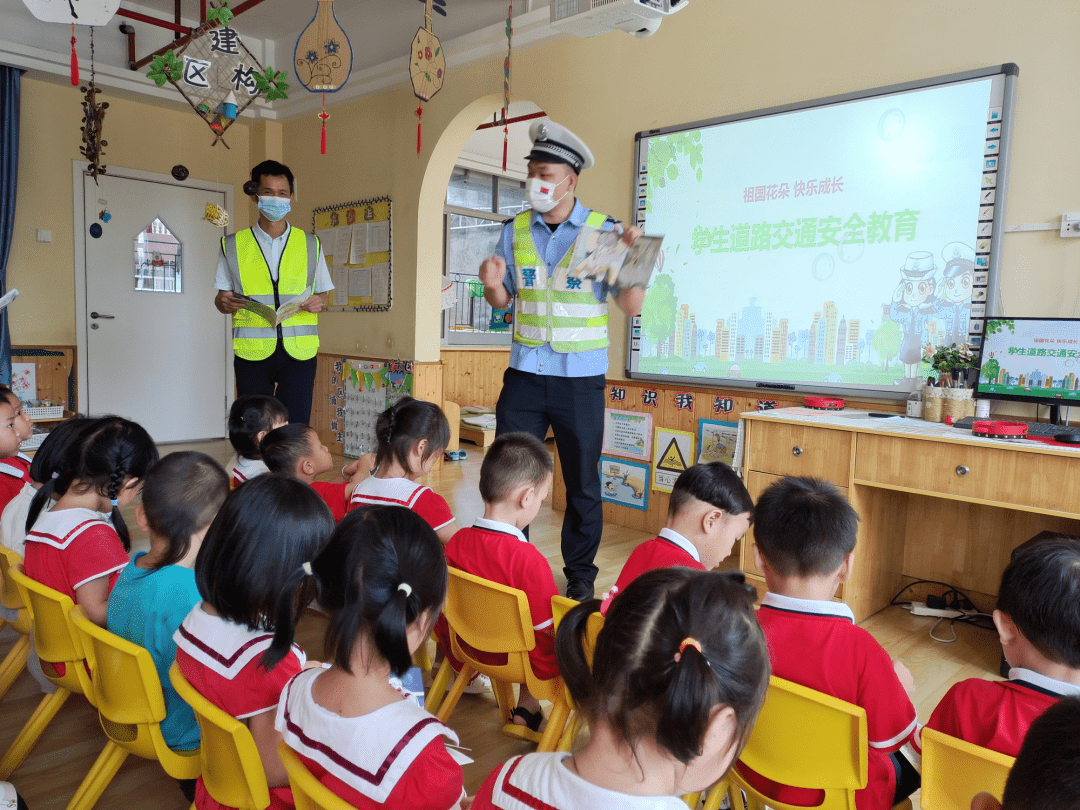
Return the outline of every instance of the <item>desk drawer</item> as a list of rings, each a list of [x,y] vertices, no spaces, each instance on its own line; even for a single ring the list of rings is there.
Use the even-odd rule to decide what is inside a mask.
[[[776,475],[795,475],[822,478],[843,487],[849,486],[850,455],[852,436],[851,432],[777,422],[750,421],[749,454],[748,468]]]
[[[854,476],[857,482],[895,487],[940,496],[983,501],[1026,510],[1077,514],[1080,509],[1080,458],[1025,451],[866,434],[859,434]]]

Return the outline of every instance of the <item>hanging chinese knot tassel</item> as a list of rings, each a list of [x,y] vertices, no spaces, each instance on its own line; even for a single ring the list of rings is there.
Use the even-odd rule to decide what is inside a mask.
[[[508,138],[508,129],[507,118],[510,99],[510,83],[513,27],[512,23],[513,5],[510,1],[506,26],[506,33],[508,41],[507,55],[504,61],[504,105],[502,111],[502,120],[504,132],[502,171],[506,172],[507,168]]]
[[[70,81],[73,86],[79,86],[80,83],[78,59],[76,49],[75,23],[72,23],[71,49],[70,64]]]
[[[326,154],[326,121],[331,116],[326,112],[325,101],[325,92],[322,95],[322,110],[318,117],[321,119],[321,149],[320,153],[324,155]]]
[[[417,154],[420,155],[422,146],[422,102],[420,102],[415,112],[416,116],[418,117],[417,140]]]

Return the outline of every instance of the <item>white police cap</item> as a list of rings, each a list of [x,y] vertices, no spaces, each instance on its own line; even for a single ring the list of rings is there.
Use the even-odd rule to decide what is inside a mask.
[[[593,155],[586,144],[572,132],[549,119],[535,121],[530,127],[529,136],[533,143],[532,149],[525,159],[567,164],[577,173],[594,165]]]

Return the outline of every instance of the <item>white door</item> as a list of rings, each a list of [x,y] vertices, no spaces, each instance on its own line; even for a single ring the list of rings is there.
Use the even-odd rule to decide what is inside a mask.
[[[79,322],[84,335],[86,378],[83,401],[86,412],[92,415],[114,413],[140,422],[157,442],[189,441],[224,436],[231,350],[226,339],[226,325],[212,303],[215,268],[224,230],[203,219],[208,201],[227,209],[224,191],[198,187],[198,181],[182,184],[124,176],[124,169],[111,169],[97,181],[82,174],[83,238],[85,245],[85,307]]]

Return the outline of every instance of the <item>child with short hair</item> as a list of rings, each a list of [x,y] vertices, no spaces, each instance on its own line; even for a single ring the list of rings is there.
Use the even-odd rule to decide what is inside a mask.
[[[355,808],[394,810],[453,810],[464,796],[461,768],[446,750],[444,739],[457,744],[457,735],[418,705],[415,698],[401,695],[389,682],[391,676],[402,677],[412,665],[411,656],[426,640],[446,597],[447,568],[440,541],[422,517],[400,506],[371,506],[350,512],[337,526],[327,545],[313,561],[310,569],[321,606],[330,616],[325,645],[334,660],[330,668],[303,671],[287,684],[277,707],[276,727],[317,779]],[[279,633],[270,652],[277,655],[291,643],[292,633]]]
[[[702,572],[681,568],[664,568],[643,573],[615,598],[597,639],[591,668],[584,647],[589,617],[601,603],[590,599],[569,611],[556,634],[556,650],[565,685],[591,729],[590,741],[578,752],[536,753],[514,758],[493,771],[478,792],[471,809],[557,807],[561,810],[671,810],[686,809],[680,795],[705,790],[724,776],[741,751],[764,700],[769,678],[769,658],[763,634],[754,618],[752,590],[738,573]]]
[[[682,566],[700,570],[711,570],[730,555],[734,543],[746,533],[753,519],[753,501],[740,478],[729,466],[719,461],[692,466],[677,478],[670,496],[667,522],[657,538],[645,542],[636,547],[624,565],[615,584],[604,598],[601,612],[605,614],[612,599],[635,578],[646,571],[662,567]]]
[[[163,738],[169,747],[180,751],[198,748],[200,733],[193,711],[179,696],[168,678],[168,671],[177,654],[173,636],[186,616],[200,600],[193,567],[205,534],[229,492],[229,479],[222,466],[204,453],[185,451],[170,454],[157,463],[145,476],[141,501],[135,508],[136,523],[149,535],[150,551],[137,553],[118,578],[108,602],[108,631],[149,650],[162,685],[166,714],[160,725]]]
[[[136,498],[143,479],[158,460],[156,445],[145,429],[136,423],[117,417],[106,417],[93,422],[82,441],[73,444],[54,484],[60,497],[50,511],[40,516],[27,535],[24,559],[26,575],[70,597],[83,608],[90,620],[102,627],[106,626],[109,594],[121,570],[128,564],[129,533],[119,510]],[[44,488],[36,493],[30,512],[35,514],[48,494]]]
[[[30,481],[29,470],[30,460],[18,452],[22,440],[20,436],[19,421],[14,408],[5,397],[0,397],[0,509],[4,508]]]
[[[404,506],[420,514],[436,532],[443,543],[448,543],[454,533],[454,517],[445,500],[418,480],[430,473],[448,445],[450,437],[449,423],[439,407],[427,401],[405,397],[379,415],[376,422],[377,447],[375,456],[376,472],[356,485],[350,498],[349,509],[375,504],[392,504]]]
[[[311,601],[311,587],[303,588],[299,598],[287,585],[317,556],[335,526],[329,509],[310,487],[294,479],[265,474],[231,491],[207,532],[195,562],[195,578],[202,601],[191,610],[175,634],[177,665],[187,681],[210,702],[247,724],[258,749],[270,790],[270,807],[279,810],[293,806],[287,775],[275,749],[282,736],[273,728],[274,711],[284,685],[307,663],[304,651],[294,645],[270,654],[270,648],[278,629],[293,626],[297,609]],[[207,793],[201,777],[196,788],[195,806],[200,810],[219,810],[223,807]]]
[[[787,476],[768,486],[755,503],[754,556],[769,588],[756,615],[768,641],[773,674],[864,708],[869,740],[867,787],[855,793],[858,810],[885,810],[900,802],[919,787],[918,773],[899,749],[914,741],[918,726],[916,712],[901,677],[910,682],[911,675],[900,662],[893,663],[881,645],[865,630],[857,626],[849,606],[831,600],[839,584],[850,577],[859,517],[835,485],[819,479]],[[782,786],[740,766],[749,781],[763,793],[785,803],[811,806],[821,803],[821,791]]]
[[[484,517],[475,519],[474,526],[457,531],[446,547],[447,562],[452,567],[497,583],[522,590],[527,597],[537,645],[528,653],[532,669],[540,680],[549,680],[560,675],[555,657],[551,597],[559,593],[548,561],[540,551],[531,545],[522,531],[536,516],[551,487],[553,472],[551,455],[539,439],[527,433],[509,433],[498,436],[487,450],[480,471],[480,490],[485,506]],[[510,721],[539,733],[543,717],[539,702],[529,691],[526,684],[521,684],[518,706],[511,711]],[[452,655],[448,625],[444,616],[440,616],[435,629],[442,651],[456,671],[463,665]]]
[[[265,435],[272,430],[288,423],[288,412],[284,405],[272,395],[250,394],[236,398],[230,409],[228,422],[229,440],[237,455],[237,460],[229,471],[233,488],[268,471],[262,459],[260,444]]]
[[[306,424],[290,424],[273,429],[263,438],[260,447],[264,462],[270,473],[293,477],[311,486],[328,505],[336,521],[340,521],[347,511],[350,497],[355,486],[370,474],[370,454],[343,467],[339,475],[333,481],[315,481],[316,477],[330,471],[334,465],[330,451],[321,441],[316,430]]]
[[[1034,719],[1066,695],[1080,695],[1080,539],[1061,536],[1043,540],[1019,551],[1003,571],[993,618],[1010,668],[1008,681],[993,681],[973,677],[953,685],[938,704],[926,726],[1015,758]]]

